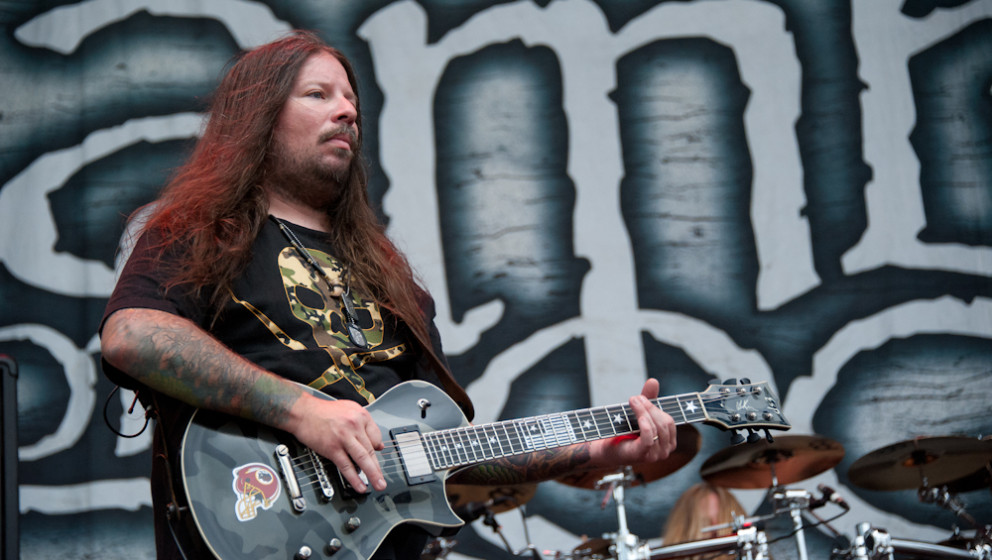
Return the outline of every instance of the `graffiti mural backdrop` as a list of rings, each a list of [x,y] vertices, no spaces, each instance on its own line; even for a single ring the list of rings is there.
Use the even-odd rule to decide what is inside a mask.
[[[148,430],[131,439],[114,436],[103,418],[125,433],[140,433],[144,417],[100,374],[97,326],[114,281],[114,264],[125,215],[154,196],[199,133],[205,101],[232,55],[298,27],[312,29],[345,52],[359,68],[373,200],[438,302],[440,332],[456,374],[475,401],[479,422],[624,402],[649,375],[661,380],[663,395],[703,390],[710,378],[770,381],[796,434],[818,434],[841,443],[846,453],[838,466],[793,486],[814,493],[819,482],[839,490],[853,510],[830,525],[849,538],[860,521],[879,525],[899,537],[941,542],[960,521],[952,511],[919,500],[915,490],[871,491],[849,482],[848,467],[871,451],[918,436],[992,434],[992,6],[988,0],[517,0],[374,0],[359,2],[208,0],[2,0],[0,64],[0,351],[18,361],[21,546],[23,558],[152,558]],[[498,515],[510,547],[569,552],[582,539],[618,530],[616,507],[601,490],[546,482],[523,508]],[[626,489],[626,516],[632,533],[655,539],[676,497],[698,479],[701,463],[729,445],[728,433],[702,425],[699,453],[673,475]],[[459,533],[451,558],[509,558],[494,530],[478,521]],[[842,540],[820,526],[806,534],[810,557],[825,559]],[[992,523],[992,500],[987,489],[961,493],[970,515]],[[736,491],[751,512],[769,511],[764,489]],[[786,536],[772,546],[779,559],[796,555],[794,540]],[[789,525],[773,518],[767,530],[772,537],[788,535]]]

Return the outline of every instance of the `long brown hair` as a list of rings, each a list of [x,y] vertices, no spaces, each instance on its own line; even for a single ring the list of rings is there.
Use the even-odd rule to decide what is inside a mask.
[[[187,161],[165,187],[160,197],[146,208],[149,214],[145,228],[159,233],[161,250],[180,250],[183,257],[170,273],[165,289],[183,288],[208,302],[216,319],[232,284],[248,262],[254,242],[268,215],[268,202],[262,186],[274,127],[302,66],[313,54],[328,52],[343,65],[356,96],[359,90],[353,66],[341,52],[327,45],[312,32],[297,31],[286,37],[239,55],[214,92],[206,128]],[[334,207],[327,210],[334,230],[329,234],[339,259],[350,267],[351,279],[409,328],[431,365],[450,380],[450,373],[432,348],[422,305],[426,293],[418,284],[407,261],[387,236],[370,204],[367,191],[367,172],[360,156],[362,137],[359,133],[348,181]],[[362,131],[360,105],[356,125]]]
[[[670,511],[662,535],[663,546],[666,546],[710,538],[713,535],[704,535],[702,529],[714,524],[731,524],[735,515],[740,516],[745,514],[744,508],[729,490],[703,482],[693,485],[682,494]],[[710,519],[707,502],[710,495],[716,495],[718,506],[716,519]],[[718,532],[720,536],[732,534],[734,530],[730,525],[725,529]]]

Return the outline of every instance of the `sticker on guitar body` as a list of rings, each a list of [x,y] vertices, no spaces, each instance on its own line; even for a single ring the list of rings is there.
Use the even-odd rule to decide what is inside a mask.
[[[280,494],[281,490],[277,473],[267,465],[259,463],[251,463],[239,467],[233,470],[233,489],[238,498],[235,507],[235,513],[239,521],[244,522],[254,519],[257,515],[258,508],[269,509]]]

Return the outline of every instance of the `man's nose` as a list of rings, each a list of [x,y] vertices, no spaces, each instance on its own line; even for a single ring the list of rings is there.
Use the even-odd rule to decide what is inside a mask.
[[[354,103],[347,99],[342,97],[336,105],[333,111],[332,118],[336,123],[353,124],[357,121],[357,109]]]

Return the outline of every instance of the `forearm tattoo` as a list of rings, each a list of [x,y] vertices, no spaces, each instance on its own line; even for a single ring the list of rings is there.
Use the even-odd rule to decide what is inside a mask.
[[[457,472],[450,477],[451,482],[463,484],[508,485],[550,480],[575,471],[591,468],[590,461],[590,444],[576,444],[567,447],[538,451],[489,461]]]
[[[146,385],[196,407],[218,410],[278,427],[295,401],[300,398],[302,390],[268,374],[238,356],[205,333],[190,329],[183,320],[167,318],[142,324],[139,332],[128,328],[109,333],[109,344],[114,344],[113,337],[130,335],[128,358],[122,369]]]

